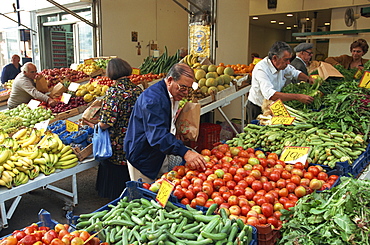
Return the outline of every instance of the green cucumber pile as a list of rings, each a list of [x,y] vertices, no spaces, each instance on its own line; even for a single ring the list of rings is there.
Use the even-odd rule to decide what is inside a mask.
[[[351,165],[366,149],[367,145],[362,135],[353,133],[354,132],[344,133],[339,131],[327,129],[320,129],[310,124],[298,124],[293,126],[287,125],[271,125],[261,126],[253,124],[249,124],[244,128],[244,132],[239,134],[234,138],[225,142],[230,146],[240,146],[245,149],[250,148],[260,148],[264,151],[274,152],[279,155],[281,154],[284,147],[289,146],[304,146],[311,147],[311,149],[308,160],[311,163],[326,165],[334,169],[336,162],[343,162],[347,161]]]
[[[249,244],[252,239],[252,226],[245,225],[242,220],[230,220],[227,215],[225,210],[221,208],[220,215],[214,215],[213,212],[217,209],[217,204],[212,205],[204,215],[202,211],[194,209],[187,205],[187,209],[180,208],[168,202],[164,209],[155,201],[142,198],[129,201],[127,196],[118,201],[117,206],[109,205],[110,210],[105,210],[88,214],[80,214],[76,228],[85,230],[90,233],[94,232],[98,232],[98,236],[101,241],[111,244],[123,245],[134,244],[149,244],[181,245],[224,244],[228,245],[239,244]]]
[[[151,57],[153,56],[148,56],[140,66],[139,68],[141,74],[145,74],[152,73],[154,74],[167,73],[171,67],[175,64],[179,62],[180,59],[179,52],[175,52],[177,53],[169,57],[167,50],[167,47],[165,47],[165,52],[157,58]]]

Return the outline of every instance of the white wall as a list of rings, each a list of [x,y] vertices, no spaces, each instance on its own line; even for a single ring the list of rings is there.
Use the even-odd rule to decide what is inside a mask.
[[[331,31],[344,30],[368,29],[370,25],[370,18],[361,17],[355,21],[355,23],[350,27],[346,27],[344,19],[345,12],[347,8],[340,8],[338,9],[333,9],[331,17]],[[328,56],[338,56],[344,54],[351,55],[350,48],[350,44],[354,41],[360,38],[364,38],[370,45],[370,33],[363,34],[359,34],[355,36],[347,37],[336,38],[330,39],[329,45]],[[360,13],[360,9],[365,6],[356,6],[358,7],[353,7],[354,13]],[[370,54],[368,53],[362,57],[370,60]],[[365,7],[370,7],[368,5]]]
[[[171,0],[137,0],[133,1],[129,0],[101,0],[102,12],[102,56],[116,55],[127,60],[133,67],[138,67],[149,54],[149,49],[147,46],[151,40],[158,42],[158,47],[161,54],[164,50],[167,45],[169,55],[175,54],[176,50],[182,47],[187,47],[188,25],[188,14]],[[137,42],[131,42],[131,34],[132,30],[138,32],[138,40],[141,46],[141,55],[137,55]],[[181,0],[179,2],[187,7],[187,1]]]

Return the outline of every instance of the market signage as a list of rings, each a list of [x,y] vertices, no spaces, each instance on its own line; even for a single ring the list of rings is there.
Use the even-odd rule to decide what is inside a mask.
[[[310,147],[290,146],[286,146],[288,147],[284,147],[284,149],[280,157],[280,160],[285,162],[286,163],[294,164],[298,162],[300,162],[304,164],[306,161],[311,148]]]
[[[69,120],[65,120],[66,126],[66,131],[71,132],[78,131],[79,129],[79,128],[78,124],[75,123]]]
[[[40,104],[42,102],[34,99],[31,99],[27,105],[29,108],[33,110],[34,109],[36,109]]]
[[[370,73],[369,71],[365,71],[362,77],[358,86],[360,87],[369,88],[370,88]]]
[[[277,116],[275,116],[271,118],[271,124],[274,125],[278,124],[291,125],[295,119],[295,117]]]
[[[64,104],[68,104],[70,99],[72,95],[68,93],[63,93],[61,98],[61,102],[66,103]]]
[[[288,111],[286,109],[282,101],[280,99],[272,103],[269,107],[271,109],[273,116],[281,116],[290,117],[290,115]]]
[[[162,182],[157,195],[156,198],[156,199],[162,207],[165,207],[168,200],[172,191],[174,188],[175,187],[173,183],[166,179],[165,178]]]

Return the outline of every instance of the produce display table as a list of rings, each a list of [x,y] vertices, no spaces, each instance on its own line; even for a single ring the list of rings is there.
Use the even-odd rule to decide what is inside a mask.
[[[69,169],[60,170],[59,168],[56,172],[47,176],[42,174],[33,180],[31,180],[25,184],[15,187],[11,189],[4,188],[0,188],[0,205],[1,219],[0,230],[3,228],[7,228],[8,224],[7,220],[11,218],[22,197],[22,195],[33,190],[40,188],[49,189],[63,195],[71,198],[71,202],[74,207],[78,203],[77,186],[77,181],[76,174],[94,167],[98,165],[98,161],[96,161],[92,158],[87,158],[74,167]],[[72,192],[67,191],[50,184],[67,177],[72,177]],[[5,201],[13,199],[14,197],[11,207],[6,212]]]
[[[229,105],[232,101],[240,97],[241,97],[242,101],[241,110],[241,128],[244,128],[245,109],[246,103],[245,99],[246,93],[248,93],[250,89],[251,86],[247,86],[243,88],[242,88],[234,93],[227,96],[223,98],[201,107],[201,111],[200,114],[202,115],[211,111],[215,109],[219,109],[218,110],[231,127],[235,133],[240,133],[235,128],[224,112],[223,113],[222,107]]]

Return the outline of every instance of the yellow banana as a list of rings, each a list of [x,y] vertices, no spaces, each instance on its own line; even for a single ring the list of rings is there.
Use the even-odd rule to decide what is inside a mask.
[[[6,170],[4,170],[2,175],[5,176],[13,178],[15,175],[13,172]]]
[[[27,134],[27,128],[23,128],[19,130],[12,136],[13,139],[18,140]]]
[[[45,134],[43,138],[38,142],[37,146],[41,146],[40,147],[44,144],[48,137],[46,134]]]
[[[67,155],[63,157],[60,157],[59,160],[61,162],[70,160],[77,157],[76,156],[73,152],[72,154]]]
[[[71,164],[75,162],[78,162],[78,158],[76,157],[69,160],[65,161],[59,161],[56,165],[55,163],[55,167],[66,166]]]
[[[8,149],[4,149],[0,154],[0,164],[4,162],[10,157],[9,154],[10,156],[10,151]]]
[[[52,162],[50,160],[49,154],[45,152],[41,155],[45,158],[45,159],[47,163],[48,163]]]
[[[69,145],[64,145],[61,151],[60,152],[61,156],[65,154],[63,153],[65,153],[70,150],[72,150],[71,146]]]
[[[2,179],[0,179],[0,186],[6,186],[6,182]]]
[[[63,165],[58,167],[58,168],[63,169],[73,168],[74,167],[78,165],[78,161],[76,161],[68,165]]]
[[[7,163],[10,167],[14,168],[15,166],[14,162],[8,159],[6,162],[6,165]]]
[[[33,151],[31,155],[26,158],[28,158],[32,160],[36,158],[39,154],[39,149],[38,148],[34,150],[34,153]]]
[[[15,161],[19,160],[18,159],[14,154],[10,156],[9,159],[10,160]]]
[[[29,176],[26,174],[23,180],[22,182],[21,180],[21,184],[26,184],[29,180]]]
[[[6,163],[3,163],[3,168],[4,166],[5,170],[10,170],[11,172],[12,168],[12,167]]]
[[[8,138],[8,134],[1,130],[0,133],[0,143],[1,145],[4,141],[7,136]]]
[[[23,163],[18,161],[15,161],[13,162],[16,167],[19,167],[23,166]]]
[[[17,175],[21,172],[16,168],[12,168],[12,172]]]
[[[60,156],[60,158],[63,158],[71,154],[74,154],[72,149],[69,150]]]
[[[45,165],[47,162],[45,158],[37,158],[33,160],[34,164],[36,164]]]
[[[1,174],[4,170],[4,167],[2,166],[0,166],[0,172]]]
[[[34,129],[31,134],[27,141],[21,144],[22,148],[30,145],[35,144],[35,143],[37,139],[36,132],[35,130],[37,129]]]

